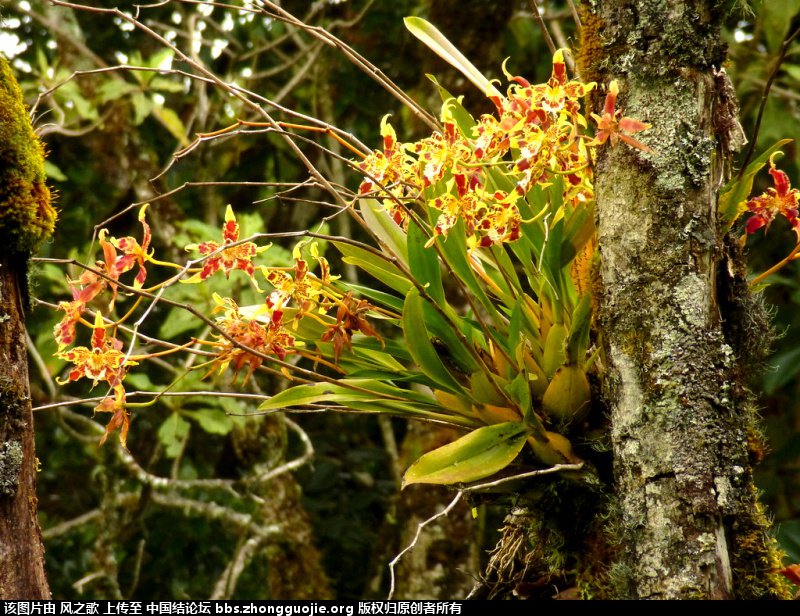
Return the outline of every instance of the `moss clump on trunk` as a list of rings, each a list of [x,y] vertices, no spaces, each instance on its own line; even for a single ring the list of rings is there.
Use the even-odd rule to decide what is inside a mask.
[[[4,249],[7,254],[30,253],[52,234],[57,214],[50,202],[50,192],[46,184],[46,176],[44,170],[44,147],[33,131],[23,102],[21,90],[13,76],[10,65],[4,57],[0,56],[0,235],[4,240]]]

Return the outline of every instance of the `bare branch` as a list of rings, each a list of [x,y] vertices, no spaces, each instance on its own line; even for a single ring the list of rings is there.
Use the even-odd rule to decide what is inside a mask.
[[[387,599],[391,600],[395,591],[395,567],[400,560],[404,555],[415,547],[420,537],[424,527],[441,517],[448,515],[458,503],[463,496],[463,492],[459,491],[449,504],[441,511],[424,521],[419,523],[414,537],[411,543],[405,548],[389,563],[390,579],[390,589]]]

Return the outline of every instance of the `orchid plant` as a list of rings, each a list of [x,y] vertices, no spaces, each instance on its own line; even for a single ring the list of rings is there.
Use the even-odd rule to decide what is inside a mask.
[[[459,484],[483,480],[519,461],[576,470],[582,466],[580,449],[572,442],[592,416],[592,377],[603,365],[593,332],[596,268],[593,168],[600,147],[631,147],[645,157],[658,156],[654,149],[632,136],[650,128],[644,121],[624,116],[617,107],[619,84],[607,83],[603,115],[584,113],[581,100],[599,85],[568,78],[563,49],[554,52],[550,80],[538,85],[504,71],[509,83],[505,94],[485,78],[430,24],[418,18],[407,18],[409,30],[468,77],[494,103],[495,113],[475,117],[437,83],[443,102],[438,130],[416,142],[400,142],[388,116],[381,121],[382,148],[368,153],[346,143],[359,157],[351,163],[362,178],[347,211],[369,232],[374,244],[311,232],[293,249],[291,266],[277,267],[263,261],[271,246],[259,244],[260,236],[242,239],[234,208],[226,208],[221,236],[184,247],[199,256],[184,266],[155,260],[145,206],[139,212],[143,239],[109,237],[105,229],[98,234],[102,258],[71,282],[72,300],[58,304],[64,315],[53,331],[61,358],[73,364],[66,381],[106,382],[110,390],[96,410],[113,413],[103,440],[116,429],[124,447],[131,417],[124,383],[129,370],[146,359],[192,347],[202,349],[208,360],[191,369],[244,375],[242,385],[263,369],[285,376],[291,386],[260,404],[261,411],[310,408],[375,413],[450,425],[467,432],[460,439],[421,456],[405,473],[404,483]],[[244,306],[233,297],[214,293],[214,308],[206,318],[213,340],[194,338],[160,353],[141,355],[125,352],[117,334],[135,308],[112,320],[119,295],[138,294],[137,303],[180,281],[189,285],[203,283],[220,273],[244,277],[262,301]],[[774,163],[777,145],[749,167],[742,180],[729,186],[720,202],[720,216],[729,229],[743,212],[750,211],[746,233],[768,228],[775,216],[784,215],[798,234],[798,192]],[[371,281],[357,285],[333,273],[319,246],[323,240],[337,248],[343,262],[359,268]],[[747,201],[754,174],[768,162],[776,187]],[[152,266],[175,269],[179,272],[146,288]],[[91,347],[75,346],[79,325],[91,330]],[[106,310],[95,310],[93,323],[85,319],[102,296]],[[137,269],[130,286],[119,279]]]

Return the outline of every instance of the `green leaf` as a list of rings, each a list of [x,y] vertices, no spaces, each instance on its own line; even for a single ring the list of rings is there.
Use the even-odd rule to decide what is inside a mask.
[[[470,376],[470,385],[472,396],[475,400],[483,404],[489,404],[495,406],[503,406],[506,402],[502,395],[497,389],[484,371],[477,371]],[[496,383],[501,387],[507,387],[507,382],[499,376],[495,376]]]
[[[181,83],[172,79],[165,78],[165,77],[156,76],[151,80],[149,85],[151,89],[163,92],[177,93],[181,93],[185,91],[185,86]]]
[[[556,323],[551,326],[548,332],[543,353],[542,368],[549,380],[560,366],[565,365],[566,359],[566,351],[565,344],[568,333],[566,326],[560,323]]]
[[[100,103],[106,103],[112,101],[117,100],[134,92],[141,91],[138,85],[130,83],[117,78],[104,81],[99,87],[97,91],[97,95]]]
[[[418,404],[389,400],[383,400],[379,402],[369,402],[355,401],[348,403],[346,407],[363,413],[382,414],[409,419],[434,421],[472,429],[477,427],[477,420],[460,415],[442,412],[441,406],[435,410],[422,407]]]
[[[407,294],[403,312],[403,323],[404,335],[409,352],[421,370],[425,374],[444,390],[463,395],[463,389],[445,367],[431,342],[425,321],[423,307],[424,303],[417,290],[412,288]]]
[[[374,199],[362,199],[360,205],[360,213],[370,231],[382,241],[393,255],[399,259],[404,265],[408,266],[408,250],[406,244],[406,235],[400,226],[396,224],[387,211]]]
[[[182,413],[197,422],[200,427],[206,432],[210,434],[227,435],[233,428],[233,420],[221,410],[217,408],[203,408],[194,410],[184,410]]]
[[[407,29],[433,51],[452,66],[458,70],[486,96],[503,96],[480,71],[431,23],[419,17],[406,17],[404,21]]]
[[[471,330],[473,326],[468,322],[455,315],[454,311],[447,305],[447,308],[454,322],[449,321],[428,302],[424,302],[424,319],[431,335],[440,340],[440,355],[444,354],[447,359],[454,361],[460,371],[466,374],[470,374],[477,371],[479,367],[465,342],[458,334],[458,327],[462,332]]]
[[[461,133],[465,138],[472,139],[473,137],[472,129],[476,123],[474,119],[471,115],[463,106],[460,99],[455,97],[439,83],[434,76],[428,74],[427,77],[436,86],[443,101],[443,111],[451,117]]]
[[[148,116],[151,112],[155,103],[142,92],[135,92],[130,99],[133,106],[134,114],[134,124],[137,126],[141,124]]]
[[[594,204],[591,202],[573,210],[565,226],[561,247],[561,265],[565,266],[569,264],[586,244],[595,235]]]
[[[777,535],[777,539],[780,545],[786,552],[792,562],[800,562],[800,518],[784,521],[778,525]]]
[[[48,179],[59,181],[67,181],[68,177],[62,172],[60,168],[50,161],[45,159],[44,164],[44,169]]]
[[[170,310],[162,322],[159,331],[159,338],[165,339],[169,340],[179,335],[197,328],[201,322],[192,314],[186,310],[175,307]]]
[[[344,256],[343,261],[357,266],[388,286],[404,295],[413,287],[412,283],[398,267],[369,251],[353,245],[340,242],[332,242]]]
[[[774,144],[748,165],[741,177],[731,181],[721,190],[718,205],[719,216],[725,231],[729,230],[744,211],[744,204],[750,195],[755,175],[759,172],[769,159],[769,157],[781,147],[792,141],[791,139],[783,139]]]
[[[393,310],[398,313],[402,311],[402,307],[404,302],[403,298],[381,291],[375,290],[367,286],[354,283],[342,283],[339,281],[340,286],[347,290],[352,290],[356,296],[364,297]]]
[[[436,242],[442,255],[450,269],[465,285],[491,316],[493,320],[496,314],[496,309],[483,287],[476,277],[468,261],[464,222],[460,218],[449,232],[446,239],[442,236],[437,237]]]
[[[433,247],[426,248],[427,237],[417,225],[410,223],[408,230],[408,255],[410,271],[414,277],[421,285],[426,287],[428,294],[441,306],[446,306],[442,282],[439,258]]]
[[[403,479],[403,487],[417,483],[439,484],[447,485],[475,481],[489,476],[508,466],[517,456],[525,444],[528,431],[521,422],[507,422],[477,429],[454,442],[434,450],[422,456],[407,470]]]
[[[147,374],[142,372],[133,372],[125,376],[125,383],[131,387],[127,389],[130,391],[130,388],[137,389],[143,391],[156,391],[156,387]]]
[[[527,373],[523,368],[517,375],[505,388],[510,397],[519,407],[522,411],[526,420],[531,416],[531,396],[529,378]]]
[[[590,325],[591,319],[591,296],[587,294],[581,297],[581,298],[573,312],[566,347],[566,361],[571,364],[582,366],[585,359],[586,351],[588,347]]]
[[[355,400],[367,400],[376,401],[381,399],[381,395],[354,390],[341,385],[323,382],[319,383],[299,385],[282,391],[260,405],[258,410],[270,410],[296,406],[303,406],[318,403],[345,403]]]
[[[772,358],[769,362],[770,366],[763,379],[765,392],[769,394],[793,380],[800,371],[800,348],[794,348]]]
[[[152,113],[170,133],[174,137],[177,139],[181,146],[185,147],[189,145],[189,140],[186,135],[186,130],[184,125],[177,113],[173,110],[167,107],[153,106]]]
[[[165,456],[172,459],[178,456],[181,450],[183,440],[189,434],[190,424],[185,420],[175,411],[165,420],[159,428],[157,434],[159,440],[165,448]]]

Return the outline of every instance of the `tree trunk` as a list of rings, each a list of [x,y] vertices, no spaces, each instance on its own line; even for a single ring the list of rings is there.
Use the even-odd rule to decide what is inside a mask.
[[[50,594],[44,572],[44,553],[37,518],[37,502],[35,486],[36,460],[33,435],[33,422],[29,392],[24,320],[18,271],[20,264],[4,257],[0,262],[0,374],[0,596],[4,599],[34,599],[49,598]],[[22,284],[27,283],[23,275]]]
[[[36,460],[33,436],[33,423],[28,377],[24,312],[27,284],[27,262],[29,253],[52,232],[55,214],[51,207],[43,169],[43,149],[33,133],[22,102],[21,93],[5,59],[0,56],[0,237],[4,238],[0,252],[0,599],[33,599],[50,598],[50,593],[44,573],[44,552],[36,516],[37,502],[35,487]]]
[[[603,388],[610,408],[616,498],[623,543],[615,567],[628,578],[619,590],[624,597],[661,599],[785,597],[787,592],[774,572],[779,562],[753,487],[748,443],[753,441],[755,412],[741,381],[743,372],[734,342],[725,338],[728,306],[721,302],[720,282],[729,287],[728,272],[719,269],[727,255],[717,225],[717,193],[721,184],[724,138],[715,131],[723,125],[715,115],[730,111],[720,105],[720,85],[726,78],[717,71],[726,57],[719,30],[727,3],[695,0],[601,0],[585,6],[579,64],[583,81],[598,81],[600,102],[610,79],[618,79],[621,94],[616,109],[653,125],[641,138],[656,151],[651,155],[622,145],[602,149],[595,176],[601,273],[604,289],[600,319],[608,365]]]

